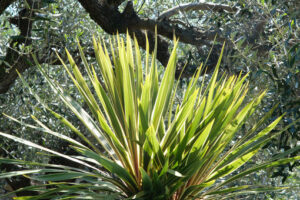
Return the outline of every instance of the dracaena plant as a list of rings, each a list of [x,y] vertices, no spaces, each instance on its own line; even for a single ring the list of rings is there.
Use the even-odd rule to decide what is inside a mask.
[[[37,148],[54,156],[59,156],[83,166],[78,168],[56,164],[45,164],[2,158],[0,162],[34,167],[26,170],[1,173],[1,178],[23,175],[31,179],[39,181],[40,185],[35,185],[20,189],[38,191],[39,195],[26,198],[31,199],[99,199],[103,198],[120,199],[174,200],[227,198],[231,196],[286,188],[282,187],[270,187],[258,185],[231,185],[245,176],[265,168],[283,164],[297,160],[300,156],[286,159],[282,154],[267,162],[242,171],[235,175],[231,175],[248,161],[269,141],[281,132],[270,133],[282,118],[281,116],[265,127],[266,121],[271,115],[274,109],[270,111],[254,124],[239,140],[235,137],[241,127],[257,108],[265,94],[265,91],[248,103],[243,103],[248,89],[247,76],[222,76],[218,79],[218,73],[221,57],[209,82],[205,87],[204,81],[198,83],[202,68],[191,78],[180,103],[176,103],[175,96],[177,86],[175,78],[176,62],[176,49],[178,42],[174,40],[174,47],[167,66],[161,79],[157,69],[156,50],[150,56],[148,42],[145,57],[141,54],[137,41],[132,41],[127,34],[125,41],[118,36],[111,40],[110,54],[103,41],[93,38],[97,66],[89,65],[80,46],[79,51],[88,77],[84,78],[72,57],[67,51],[69,66],[61,60],[62,64],[77,88],[89,110],[84,110],[81,105],[71,98],[58,83],[49,78],[43,68],[36,64],[50,85],[54,94],[59,96],[64,105],[72,111],[86,128],[89,135],[83,134],[62,115],[51,110],[37,94],[24,82],[40,103],[81,138],[82,143],[50,129],[32,115],[38,125],[24,125],[53,135],[70,143],[70,147],[77,151],[79,155],[66,155],[9,134],[0,133],[3,137]],[[16,118],[9,118],[18,122]]]

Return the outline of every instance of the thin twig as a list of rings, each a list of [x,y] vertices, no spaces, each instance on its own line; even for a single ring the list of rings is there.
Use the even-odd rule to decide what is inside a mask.
[[[239,9],[235,7],[233,7],[226,5],[210,3],[189,3],[185,4],[182,4],[165,11],[158,17],[158,20],[165,19],[167,19],[181,11],[182,13],[183,11],[186,12],[192,10],[206,10],[219,12],[222,11],[233,12],[237,12]]]

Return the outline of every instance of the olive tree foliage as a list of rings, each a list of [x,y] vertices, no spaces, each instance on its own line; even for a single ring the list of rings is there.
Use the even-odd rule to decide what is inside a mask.
[[[58,39],[65,35],[67,40],[73,40],[64,34],[72,26],[71,32],[78,31],[78,36],[85,32],[90,32],[89,20],[82,19],[89,16],[104,32],[111,34],[128,32],[137,37],[140,46],[145,48],[145,33],[147,33],[150,41],[150,51],[154,46],[154,31],[156,26],[158,31],[158,59],[165,67],[169,56],[169,47],[174,35],[184,44],[192,46],[195,50],[190,57],[178,65],[178,74],[187,60],[192,61],[193,55],[198,56],[196,66],[199,65],[199,57],[205,58],[214,41],[217,42],[210,58],[209,68],[213,67],[218,56],[218,50],[221,43],[226,42],[228,50],[235,49],[236,40],[243,40],[242,47],[248,46],[252,50],[258,51],[261,55],[269,50],[273,46],[259,41],[260,37],[266,30],[268,25],[272,25],[267,14],[262,11],[267,2],[239,1],[224,1],[196,2],[183,0],[171,1],[139,1],[117,0],[82,0],[66,2],[51,0],[6,0],[0,2],[0,14],[8,16],[6,22],[21,32],[8,42],[8,49],[13,48],[14,50],[5,52],[0,70],[0,93],[6,92],[17,77],[15,69],[21,72],[32,66],[32,58],[27,54],[31,45],[32,51],[38,51],[40,63],[55,63],[56,55],[50,56],[54,50],[60,52],[65,43]],[[59,15],[65,11],[70,14],[63,20]],[[297,6],[297,2],[288,1],[290,6]],[[192,74],[184,73],[185,77]],[[233,33],[238,33],[231,39]],[[280,12],[287,12],[282,8]],[[22,50],[22,46],[27,50]]]
[[[58,65],[57,59],[55,52],[59,53],[64,52],[64,47],[75,50],[75,40],[76,36],[81,38],[83,45],[89,47],[89,39],[92,34],[89,30],[94,30],[95,34],[98,28],[93,21],[89,20],[87,14],[78,10],[78,3],[71,1],[62,1],[55,4],[50,2],[45,2],[40,5],[38,11],[33,18],[34,22],[31,29],[30,37],[23,36],[17,26],[13,25],[11,21],[15,19],[19,10],[23,10],[23,5],[26,10],[26,6],[21,2],[15,1],[1,16],[2,20],[1,29],[1,39],[0,43],[1,47],[1,68],[4,72],[2,83],[9,81],[10,76],[17,79],[16,69],[20,72],[28,67],[28,69],[23,75],[28,78],[32,86],[45,96],[49,102],[60,108],[57,104],[54,96],[48,94],[49,89],[44,85],[44,81],[40,75],[36,71],[34,67],[30,68],[32,64],[31,59],[32,54],[35,54],[39,59],[44,61],[44,67],[47,68],[49,75],[59,77],[66,87],[69,88],[68,92],[75,93],[71,83],[69,83],[65,77],[65,73]],[[35,109],[39,109],[34,100],[27,91],[25,91],[20,82],[20,80],[16,79],[15,83],[11,89],[0,96],[1,100],[0,106],[1,112],[16,116],[22,116],[29,119],[31,114],[35,113]],[[1,115],[1,129],[6,129],[10,131],[15,128]],[[10,63],[7,55],[16,56],[14,62]],[[30,45],[25,45],[19,40],[30,41]],[[25,57],[27,62],[18,64]],[[73,19],[71,24],[70,18]],[[21,66],[24,68],[17,68]]]
[[[252,72],[249,77],[252,95],[254,96],[264,89],[270,89],[257,116],[267,111],[279,102],[274,118],[286,112],[283,122],[285,126],[300,117],[300,91],[299,87],[300,73],[300,30],[299,26],[300,6],[299,0],[233,0],[229,1],[221,0],[214,0],[202,2],[186,0],[157,1],[143,0],[138,1],[118,0],[0,0],[0,111],[16,117],[23,116],[24,120],[29,120],[31,114],[35,114],[35,109],[41,109],[22,87],[17,75],[16,70],[20,72],[39,93],[48,97],[50,104],[57,109],[65,109],[56,101],[56,97],[48,94],[49,91],[39,73],[35,70],[31,54],[35,54],[40,62],[48,71],[49,75],[57,77],[68,89],[70,93],[76,96],[75,89],[67,80],[64,73],[61,69],[56,53],[65,58],[65,46],[72,53],[76,62],[80,62],[78,49],[74,38],[78,37],[90,62],[95,62],[90,37],[96,35],[105,38],[106,34],[126,33],[128,31],[131,36],[135,35],[141,48],[146,48],[145,35],[147,33],[150,43],[150,51],[154,46],[154,31],[156,26],[158,33],[158,61],[165,66],[169,56],[169,52],[174,34],[180,40],[179,49],[179,60],[177,68],[177,76],[186,64],[185,71],[181,74],[187,81],[201,62],[205,62],[208,74],[216,63],[223,41],[226,44],[222,66],[224,71],[231,74]],[[300,129],[299,123],[288,130],[266,147],[267,155],[273,155],[279,151],[287,151],[295,146],[299,140]],[[29,131],[10,122],[0,115],[0,129],[4,131],[10,131],[14,130],[19,134],[49,145],[62,145],[48,139],[36,137],[36,133],[28,135]],[[10,156],[23,156],[15,152],[25,152],[22,146],[1,144],[4,152]],[[284,181],[288,175],[288,171],[294,169],[297,163],[293,163],[274,170],[273,176],[283,176]],[[52,121],[48,113],[44,112],[43,118],[52,126],[65,130],[58,122]],[[243,128],[247,129],[251,127],[250,123]],[[74,117],[69,113],[65,113],[70,118]],[[65,129],[66,134],[71,134]]]
[[[40,6],[39,13],[35,16],[31,35],[31,44],[26,46],[14,41],[22,38],[18,27],[10,23],[10,19],[18,15],[18,11],[22,9],[24,5],[20,2],[15,1],[1,16],[1,25],[0,38],[2,65],[6,66],[6,75],[13,71],[9,70],[14,66],[9,64],[5,59],[6,54],[13,49],[21,56],[31,58],[31,53],[37,55],[39,59],[44,60],[44,66],[51,77],[58,77],[59,81],[75,99],[78,99],[73,84],[66,78],[66,74],[56,60],[55,50],[59,53],[64,52],[64,47],[75,50],[75,37],[80,37],[82,43],[85,47],[89,47],[89,41],[93,33],[101,32],[100,28],[88,17],[87,13],[83,12],[78,9],[79,3],[72,1],[62,1],[50,4],[47,2]],[[40,131],[33,131],[18,125],[9,120],[1,114],[4,113],[13,116],[24,122],[31,122],[31,115],[37,115],[45,123],[50,127],[52,127],[72,137],[73,133],[56,120],[40,106],[30,93],[24,88],[20,80],[16,79],[10,90],[0,95],[0,130],[29,139],[42,145],[54,148],[62,152],[68,152],[69,150],[65,144],[50,136],[41,136]],[[78,128],[81,124],[76,123],[74,116],[70,114],[66,108],[61,105],[56,97],[49,94],[50,89],[40,74],[36,71],[35,67],[30,67],[22,74],[33,88],[45,99],[47,99],[47,103],[59,113],[64,113],[69,120],[74,121]],[[19,159],[34,160],[39,162],[64,163],[56,158],[49,159],[42,156],[36,156],[37,151],[18,144],[1,139],[0,142],[0,156]],[[14,178],[0,183],[1,187],[8,183],[13,190],[29,185],[28,179],[18,178]],[[19,170],[18,166],[7,166],[0,164],[2,171]]]

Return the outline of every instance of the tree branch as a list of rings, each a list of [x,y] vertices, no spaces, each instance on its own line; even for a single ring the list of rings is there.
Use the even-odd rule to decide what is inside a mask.
[[[185,12],[193,10],[207,10],[217,12],[223,11],[232,12],[237,12],[238,10],[238,8],[225,5],[210,3],[187,3],[185,4],[179,5],[168,10],[162,13],[158,18],[158,20],[160,20],[167,19],[181,11],[181,12]]]
[[[135,33],[137,35],[138,31],[141,36],[140,30],[146,30],[153,33],[155,32],[155,28],[157,26],[158,34],[172,40],[174,35],[182,42],[189,44],[196,45],[200,45],[207,44],[206,40],[214,41],[216,35],[222,35],[217,33],[219,32],[213,31],[202,31],[191,28],[184,29],[179,27],[175,25],[166,20],[159,21],[148,19],[141,19],[134,11],[132,7],[132,2],[128,0],[128,3],[123,13],[120,13],[117,8],[113,8],[107,5],[105,0],[100,1],[96,0],[78,0],[85,9],[89,14],[92,19],[99,25],[109,34],[124,33],[128,30],[131,34]],[[166,46],[166,45],[161,38],[158,43],[158,49],[161,45]],[[226,38],[217,37],[217,41],[224,42]],[[165,58],[158,58],[162,64],[166,63]],[[144,40],[139,39],[139,44],[143,47]],[[150,44],[155,42],[153,40],[149,40]]]
[[[109,5],[113,8],[116,8],[117,7],[125,1],[126,0],[106,0],[103,2],[107,2],[105,3]]]
[[[159,45],[157,47],[157,58],[161,63],[162,65],[166,66],[168,62],[169,58],[170,55],[168,50],[169,46],[168,42],[163,39],[160,36],[159,38],[158,36],[157,41]],[[133,31],[135,32],[130,32],[130,35],[136,37],[140,47],[141,47],[144,49],[146,49],[146,39],[145,32],[141,31]],[[154,49],[155,41],[155,35],[151,32],[147,32],[148,41],[150,41],[149,44],[149,49],[151,53]]]
[[[267,23],[267,20],[265,19],[263,19],[261,20],[255,24],[255,25],[252,31],[252,35],[249,37],[248,42],[248,43],[252,44],[250,43],[255,43],[257,39],[258,39],[260,35],[264,30]]]
[[[227,6],[215,4],[201,3],[185,4],[167,11],[161,15],[160,20],[146,19],[140,18],[134,10],[132,1],[128,1],[126,6],[123,12],[120,12],[118,6],[126,0],[78,0],[83,7],[94,21],[107,33],[112,34],[120,33],[124,34],[128,31],[131,36],[135,35],[140,46],[145,49],[146,45],[145,37],[145,33],[147,33],[151,52],[154,48],[155,38],[154,34],[156,27],[158,32],[157,59],[166,67],[169,57],[169,44],[163,37],[173,41],[174,34],[181,42],[199,47],[206,46],[210,44],[209,42],[215,40],[221,43],[225,42],[229,46],[233,45],[230,41],[222,37],[222,33],[217,31],[207,30],[206,31],[187,26],[180,27],[176,24],[174,24],[167,18],[183,9],[185,11],[197,9],[219,11],[223,10],[233,12],[238,9]],[[7,71],[7,67],[3,63],[0,67],[0,93],[4,93],[14,81],[17,77],[16,69],[21,72],[30,67],[31,67],[31,60],[29,56],[16,54],[16,52],[8,50],[5,61],[13,66],[8,73],[4,73]],[[25,38],[31,38],[26,34],[31,32],[31,26],[32,22],[26,20],[30,19],[30,17],[26,17],[10,21],[19,27],[21,34],[19,35]],[[255,28],[256,32],[252,35],[254,39],[263,29],[265,23],[261,23]],[[13,2],[13,0],[1,0],[0,6],[5,6],[4,2]],[[254,44],[256,41],[250,38],[245,44]],[[178,70],[181,70],[183,64],[178,63]],[[209,65],[209,68],[213,68],[213,65]],[[214,53],[218,56],[218,51]],[[212,64],[216,62],[212,60]],[[21,19],[24,20],[21,24]],[[214,57],[210,59],[216,59]]]
[[[31,60],[29,55],[23,54],[20,51],[19,47],[22,43],[26,46],[31,44],[31,38],[30,40],[32,26],[32,22],[33,11],[25,8],[19,12],[18,17],[10,18],[10,22],[18,27],[21,33],[10,42],[10,46],[7,51],[4,61],[0,66],[0,93],[5,93],[18,76],[17,71],[21,73],[31,66]],[[13,47],[16,42],[17,45],[15,49]],[[11,66],[9,67],[4,63],[7,63]]]
[[[174,35],[182,42],[187,44],[196,45],[201,45],[205,44],[205,41],[212,41],[215,39],[219,42],[223,42],[227,41],[226,39],[220,36],[222,32],[207,30],[209,31],[196,30],[198,29],[190,27],[184,28],[178,27],[177,25],[173,25],[170,21],[167,20],[159,21],[148,19],[144,19],[137,18],[136,23],[131,26],[130,28],[135,29],[144,29],[149,31],[154,32],[156,27],[159,34],[171,40],[173,39]]]
[[[120,13],[117,8],[112,8],[106,4],[104,0],[100,1],[96,0],[78,0],[85,9],[90,15],[90,17],[108,33],[111,34],[122,33],[126,33],[127,30],[133,32],[141,30],[145,30],[150,31],[154,33],[156,26],[158,31],[158,34],[172,40],[174,35],[182,42],[189,44],[196,45],[203,45],[203,41],[206,40],[213,41],[218,34],[217,41],[223,42],[227,39],[220,37],[220,33],[216,31],[204,31],[198,30],[191,28],[186,28],[184,29],[172,24],[169,20],[164,20],[158,21],[150,19],[142,19],[135,13],[133,9],[125,9],[123,13]],[[127,7],[132,6],[132,2],[129,0]],[[129,14],[128,10],[132,10]]]

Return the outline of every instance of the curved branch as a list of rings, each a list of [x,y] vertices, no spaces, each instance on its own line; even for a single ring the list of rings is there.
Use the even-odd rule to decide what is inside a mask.
[[[173,40],[173,36],[175,35],[179,40],[180,41],[187,44],[196,45],[201,45],[201,46],[207,42],[204,41],[214,41],[216,38],[216,41],[221,42],[225,42],[226,40],[227,44],[231,43],[225,39],[227,38],[220,37],[221,33],[217,31],[210,31],[212,30],[205,31],[199,30],[195,28],[189,28],[191,27],[183,28],[176,26],[178,25],[174,25],[171,23],[172,22],[167,20],[159,21],[148,19],[143,19],[137,18],[135,23],[131,26],[130,25],[130,29],[144,29],[153,32],[155,31],[155,27],[157,27],[158,34],[163,36],[171,40]]]
[[[158,18],[158,20],[167,19],[181,11],[183,12],[183,11],[185,12],[193,10],[206,10],[218,12],[223,11],[232,12],[236,12],[239,10],[238,8],[225,5],[210,3],[189,3],[185,4],[179,5],[168,10],[162,13]]]
[[[166,66],[169,58],[168,46],[169,46],[168,42],[160,37],[162,36],[170,40],[173,40],[174,34],[181,42],[197,46],[207,45],[209,41],[214,41],[215,39],[221,43],[227,40],[224,38],[220,37],[221,33],[214,31],[203,31],[193,28],[187,27],[183,28],[179,27],[168,20],[163,20],[141,19],[136,13],[133,8],[132,2],[128,1],[126,7],[122,13],[117,8],[107,4],[106,0],[78,0],[93,20],[106,32],[110,34],[123,33],[129,32],[131,35],[136,35],[139,45],[143,48],[145,48],[145,32],[147,32],[151,52],[151,48],[154,44],[154,35],[155,29],[157,26],[158,38],[157,53],[157,58],[161,63],[162,65]],[[178,71],[177,76],[185,63],[178,63],[177,69]],[[208,68],[213,68],[215,65],[209,65]],[[229,40],[226,44],[231,44]]]
[[[126,33],[126,31],[133,32],[144,30],[154,33],[157,26],[158,34],[172,40],[174,35],[182,42],[189,44],[196,45],[203,45],[205,40],[213,41],[218,34],[217,41],[222,42],[226,41],[226,39],[221,37],[219,32],[215,31],[203,31],[191,28],[181,28],[177,26],[166,20],[162,20],[158,21],[150,19],[141,19],[131,8],[133,2],[129,1],[123,13],[120,13],[117,8],[112,8],[106,5],[105,0],[100,1],[96,0],[78,0],[88,13],[89,13],[90,17],[108,33],[111,34],[122,33]],[[131,11],[130,13],[127,11]]]

